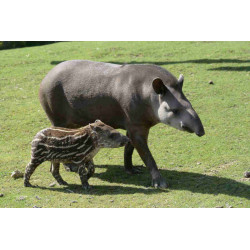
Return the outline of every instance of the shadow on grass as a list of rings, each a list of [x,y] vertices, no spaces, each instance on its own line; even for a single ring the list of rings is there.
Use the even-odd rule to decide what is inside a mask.
[[[198,59],[196,60],[192,60],[174,61],[139,61],[141,62],[135,61],[131,61],[127,62],[123,61],[124,62],[116,61],[107,61],[107,63],[122,64],[152,64],[161,65],[176,64],[195,63],[199,64],[203,64],[222,63],[249,63],[250,61],[250,60],[229,59]],[[63,61],[51,61],[50,64],[52,65],[56,65],[60,63],[65,61],[65,60]]]
[[[153,61],[140,61],[142,62],[134,61],[125,62],[113,61],[109,61],[106,63],[123,64],[147,64],[164,65],[177,64],[194,63],[203,64],[222,63],[239,63],[237,64],[244,63],[249,63],[250,61],[250,60],[229,59],[197,59],[199,60],[195,60],[175,61],[159,61],[161,62]],[[227,66],[225,67],[220,67],[208,69],[206,70],[213,71],[250,71],[250,66],[229,67],[228,67]],[[65,61],[52,61],[50,62],[53,66]]]
[[[38,46],[42,46],[54,43],[59,43],[55,41],[5,41],[1,44],[0,45],[0,50],[7,50],[19,48],[30,47]]]
[[[94,185],[90,191],[83,191],[80,185],[72,185],[56,188],[51,188],[39,187],[43,189],[47,189],[59,192],[70,193],[70,190],[80,194],[87,193],[93,195],[120,194],[132,194],[136,193],[153,194],[164,192],[168,192],[172,190],[187,190],[196,193],[217,195],[222,194],[250,199],[250,186],[231,179],[195,173],[172,170],[160,170],[163,177],[170,183],[170,187],[166,190],[155,189],[150,187],[150,178],[149,173],[146,168],[143,168],[143,173],[139,175],[129,175],[125,173],[123,166],[117,165],[97,165],[96,168],[106,169],[106,171],[102,173],[95,173],[94,177],[112,184],[112,185]],[[118,184],[137,186],[139,187],[125,187]],[[91,178],[89,182],[91,186]],[[114,183],[119,185],[114,185]]]
[[[238,67],[222,67],[207,69],[210,71],[246,71],[246,72],[250,71],[250,66],[242,66]]]

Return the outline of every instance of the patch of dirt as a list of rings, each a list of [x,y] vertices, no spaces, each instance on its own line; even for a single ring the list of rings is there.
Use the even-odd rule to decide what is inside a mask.
[[[216,167],[214,167],[208,170],[209,171],[204,174],[211,176],[215,175],[221,171],[226,169],[230,167],[236,163],[237,162],[236,160],[234,161],[223,164],[220,165]]]
[[[244,182],[249,182],[250,180],[250,178],[242,178],[238,180]]]

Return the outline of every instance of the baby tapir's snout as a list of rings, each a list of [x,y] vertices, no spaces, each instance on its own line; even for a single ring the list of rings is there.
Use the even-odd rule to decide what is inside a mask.
[[[130,141],[128,137],[121,134],[120,134],[118,138],[117,137],[118,144],[119,142],[121,147],[124,146]]]

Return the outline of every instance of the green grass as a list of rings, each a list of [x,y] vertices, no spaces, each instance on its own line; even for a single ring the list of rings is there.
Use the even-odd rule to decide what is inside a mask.
[[[250,207],[250,179],[244,178],[244,171],[250,171],[249,133],[250,129],[249,99],[250,81],[250,42],[62,42],[49,45],[0,51],[0,193],[5,194],[0,199],[0,207],[167,207]],[[123,169],[123,149],[103,150],[95,157],[96,173],[89,181],[93,187],[90,192],[81,191],[80,180],[76,174],[67,172],[61,167],[62,175],[67,182],[72,184],[68,187],[60,186],[48,187],[54,180],[49,171],[50,163],[46,162],[39,167],[31,178],[31,183],[39,186],[36,188],[23,188],[23,179],[13,180],[10,176],[12,171],[17,169],[24,171],[30,157],[30,143],[34,135],[43,128],[51,126],[39,103],[38,96],[39,84],[49,70],[59,62],[72,59],[84,59],[107,62],[134,63],[152,63],[160,65],[168,70],[178,77],[181,72],[185,77],[184,92],[200,116],[205,128],[206,134],[202,139],[192,134],[180,132],[161,123],[150,130],[149,145],[152,153],[162,174],[172,184],[168,190],[157,190],[150,187],[150,175],[146,168],[142,174],[134,176],[127,175]],[[135,166],[143,163],[136,152],[133,157]],[[20,196],[24,196],[25,200],[19,200]],[[215,85],[208,84],[211,79]],[[39,201],[35,196],[41,197]]]

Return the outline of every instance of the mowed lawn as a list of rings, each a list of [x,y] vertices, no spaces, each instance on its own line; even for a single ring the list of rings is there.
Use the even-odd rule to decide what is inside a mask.
[[[49,45],[0,51],[0,191],[3,195],[0,199],[0,207],[148,207],[250,207],[250,178],[244,178],[244,171],[250,171],[250,110],[249,105],[250,91],[250,42],[61,42]],[[126,174],[123,168],[123,148],[115,149],[104,149],[95,157],[96,173],[89,183],[94,187],[88,192],[81,189],[79,176],[74,173],[69,173],[61,166],[62,177],[71,185],[67,186],[48,186],[55,181],[49,170],[51,163],[47,162],[38,167],[30,182],[38,187],[34,188],[24,188],[22,179],[11,179],[11,172],[18,169],[23,172],[30,159],[30,142],[38,131],[51,125],[40,105],[38,97],[39,84],[51,68],[60,62],[72,59],[84,59],[98,61],[120,63],[147,63],[160,65],[177,76],[184,73],[184,92],[199,115],[205,127],[206,135],[201,138],[194,135],[178,131],[163,124],[158,125],[151,129],[149,139],[149,146],[161,172],[171,185],[167,190],[158,190],[150,187],[151,178],[146,167],[142,174],[133,176]],[[143,164],[136,152],[133,157],[134,165]],[[215,84],[208,84],[211,80]]]

